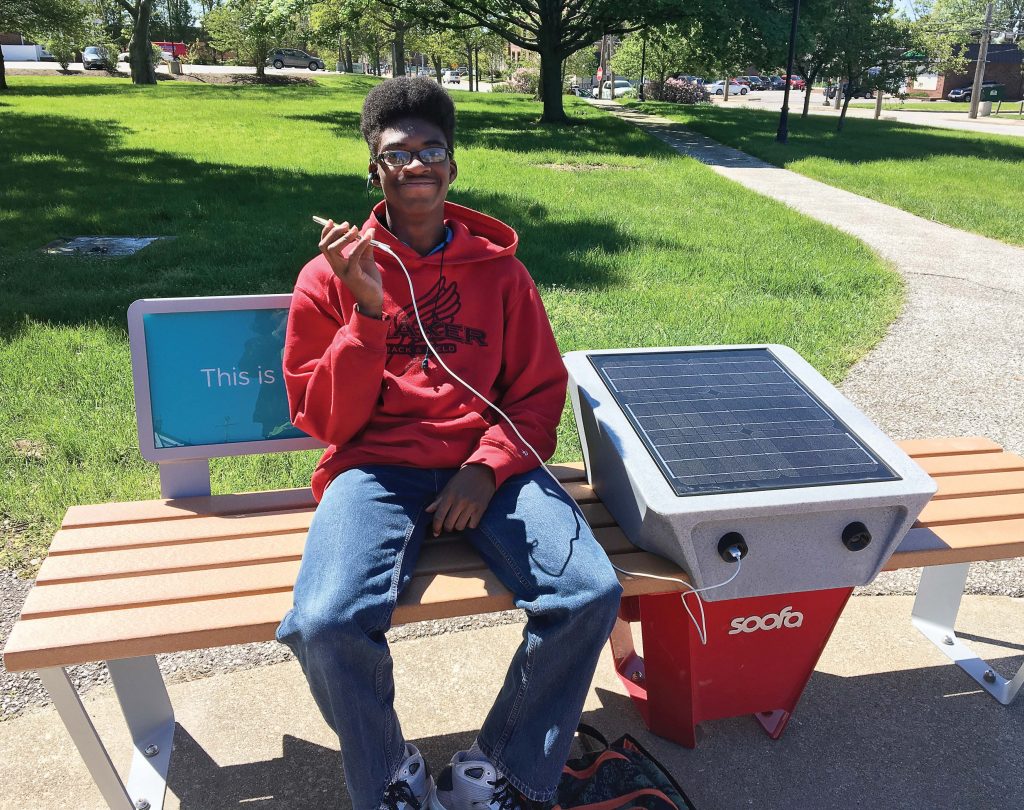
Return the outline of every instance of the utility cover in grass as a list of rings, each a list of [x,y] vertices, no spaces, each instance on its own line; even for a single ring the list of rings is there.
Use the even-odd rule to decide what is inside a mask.
[[[132,255],[158,240],[175,238],[150,236],[142,237],[103,237],[81,236],[68,239],[58,239],[44,246],[42,250],[50,254],[72,256],[114,257]]]

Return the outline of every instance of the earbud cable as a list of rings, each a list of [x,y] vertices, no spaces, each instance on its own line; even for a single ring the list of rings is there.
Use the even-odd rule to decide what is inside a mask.
[[[496,405],[453,371],[444,361],[431,343],[421,319],[411,276],[404,263],[391,247],[376,240],[371,240],[372,245],[396,259],[407,280],[414,313],[421,334],[429,352],[443,369],[470,392],[485,403],[506,421],[519,439],[535,456],[541,467],[564,492],[564,486],[548,468],[544,460],[531,444],[523,436],[510,417]],[[685,580],[678,578],[628,571],[612,563],[613,568],[621,573],[630,576],[677,583],[689,589],[681,594],[682,604],[695,628],[702,645],[706,645],[707,641],[706,621],[703,603],[700,594],[729,584],[740,574],[741,562],[737,556],[736,561],[736,570],[729,578],[718,584],[697,588]],[[700,618],[699,622],[686,602],[686,596],[692,594],[696,596]]]

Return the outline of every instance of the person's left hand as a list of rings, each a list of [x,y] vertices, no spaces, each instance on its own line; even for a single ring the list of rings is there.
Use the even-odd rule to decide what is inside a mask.
[[[469,464],[459,470],[450,480],[435,500],[425,510],[434,515],[432,526],[434,536],[438,536],[442,532],[462,531],[466,528],[476,528],[496,490],[494,474],[490,468],[481,464]]]

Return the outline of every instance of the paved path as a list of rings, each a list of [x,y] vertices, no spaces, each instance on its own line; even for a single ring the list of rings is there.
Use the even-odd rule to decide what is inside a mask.
[[[1024,249],[946,226],[772,165],[690,131],[668,119],[642,114],[605,101],[593,103],[639,126],[684,154],[698,159],[719,174],[861,239],[894,265],[907,282],[907,306],[880,344],[850,371],[841,390],[895,439],[958,435],[985,435],[1017,453],[1024,453]],[[1024,596],[1024,561],[975,566],[968,587],[975,592],[1002,593]],[[879,588],[912,592],[917,582],[910,573],[880,577]]]

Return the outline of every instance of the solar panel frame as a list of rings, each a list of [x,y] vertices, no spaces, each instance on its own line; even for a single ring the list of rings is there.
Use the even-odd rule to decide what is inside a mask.
[[[814,487],[881,483],[902,480],[834,410],[825,404],[768,346],[753,347],[707,348],[592,353],[588,355],[590,363],[628,421],[672,491],[679,497],[689,497],[750,492],[767,492]],[[629,402],[628,391],[623,391],[608,370],[614,367],[649,370],[653,367],[678,364],[679,356],[686,356],[694,370],[701,365],[718,368],[726,364],[769,360],[772,366],[767,372],[733,371],[742,374],[758,373],[781,374],[782,378],[766,384],[797,388],[795,393],[778,395],[798,400],[787,409],[815,409],[826,417],[830,431],[816,436],[801,435],[721,438],[707,432],[715,428],[732,427],[749,430],[746,423],[656,428],[652,430],[695,431],[699,437],[710,437],[701,442],[657,443],[640,419],[700,416],[702,421],[711,421],[729,409],[698,413],[658,414],[638,414],[635,406],[679,405],[679,398],[655,399],[649,402]],[[813,465],[774,464],[771,469],[751,469],[752,460],[785,457],[787,453],[828,453],[851,452],[869,460],[844,465],[871,467],[859,474],[848,471],[811,474],[807,472]],[[719,446],[724,442],[754,443],[769,442],[772,446],[759,453],[742,452],[731,455],[714,455],[704,458],[666,458],[665,448],[700,443]],[[778,441],[802,442],[826,436],[850,440],[853,446],[844,448],[810,447],[804,450],[779,448]],[[706,469],[717,464],[719,471],[681,475],[671,467],[698,461]],[[709,388],[710,398],[682,400],[686,402],[727,402],[717,397],[718,389]],[[754,385],[750,380],[738,383],[714,383],[718,388]],[[684,483],[683,478],[710,478],[702,485]],[[806,421],[786,420],[782,423],[760,422],[766,424],[804,425]],[[681,390],[681,386],[670,386],[666,389],[646,388],[642,391]],[[816,468],[835,470],[834,460]],[[771,398],[762,394],[754,398],[764,400]],[[630,361],[613,367],[616,361]]]

